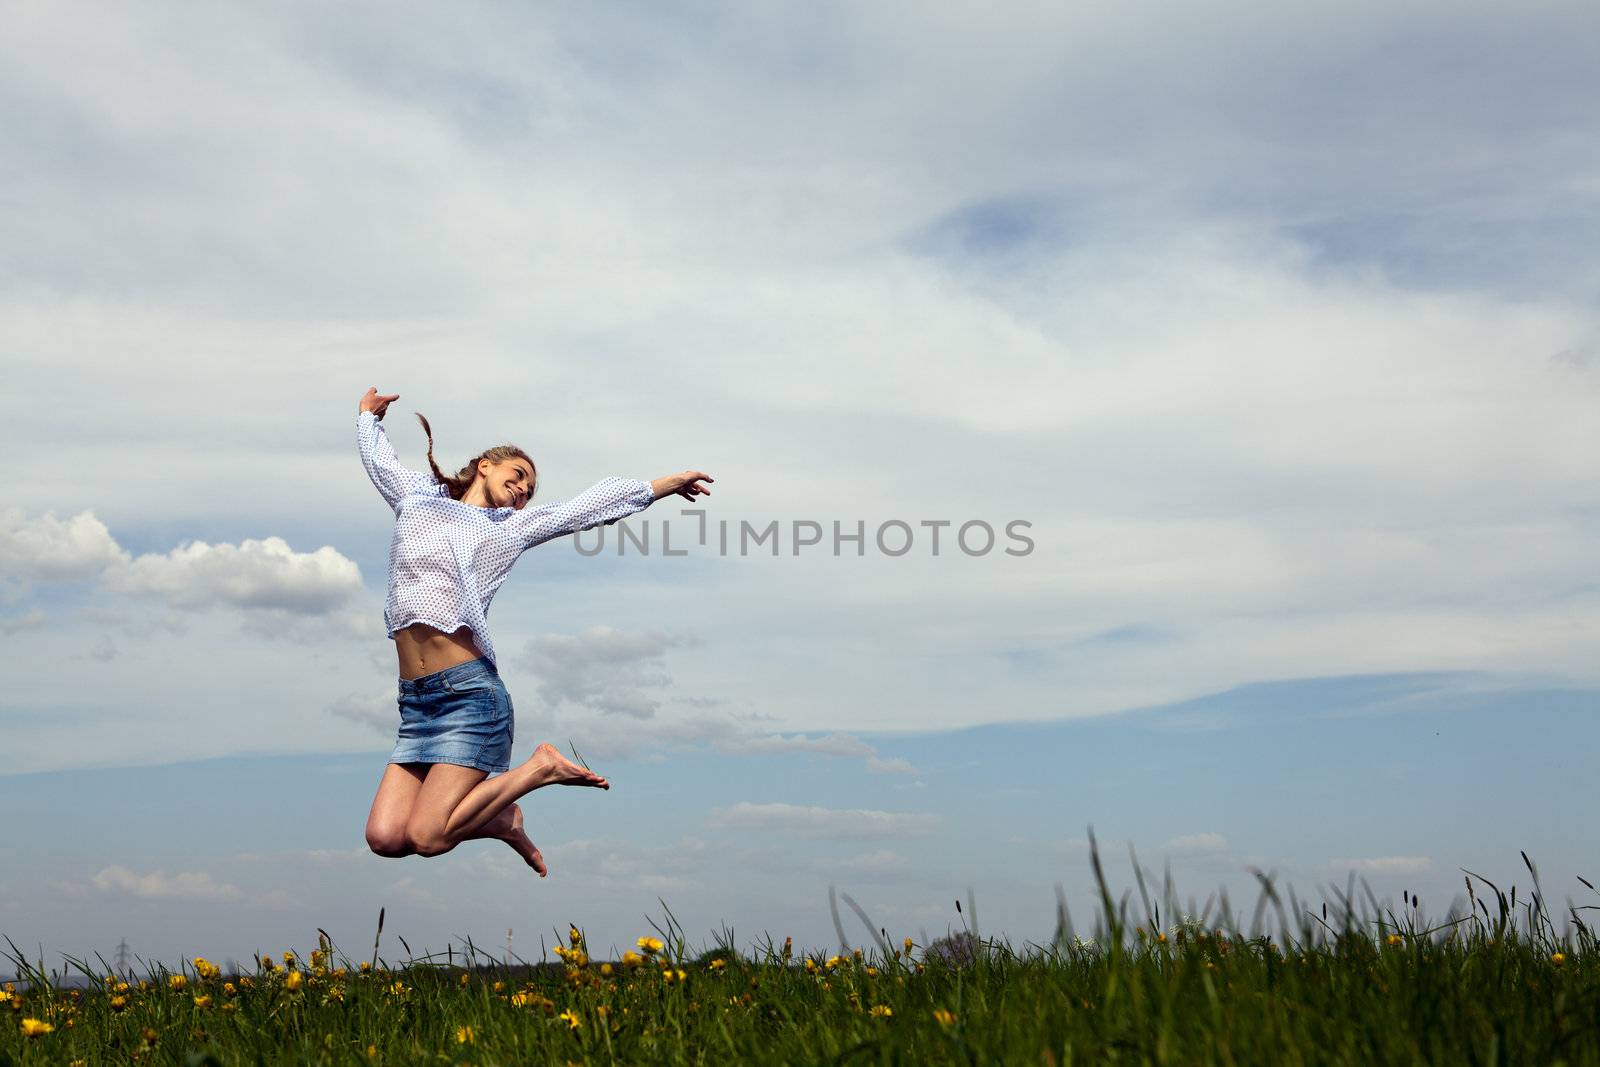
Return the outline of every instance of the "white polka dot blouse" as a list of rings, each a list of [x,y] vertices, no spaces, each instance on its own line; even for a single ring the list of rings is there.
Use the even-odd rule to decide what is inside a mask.
[[[484,508],[454,500],[434,476],[402,467],[379,419],[370,411],[358,413],[357,436],[361,458],[369,477],[396,515],[390,548],[388,592],[384,615],[389,637],[410,624],[422,622],[449,634],[464,625],[469,627],[482,654],[496,663],[486,619],[491,600],[521,553],[545,541],[626,517],[647,508],[655,499],[650,482],[610,476],[569,500],[512,507]]]

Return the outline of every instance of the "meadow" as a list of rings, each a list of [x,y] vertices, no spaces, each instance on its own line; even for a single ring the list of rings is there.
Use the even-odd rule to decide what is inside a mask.
[[[1552,915],[1531,861],[1534,890],[1524,894],[1467,875],[1465,895],[1437,922],[1407,893],[1397,911],[1354,882],[1313,907],[1259,874],[1260,894],[1248,919],[1216,895],[1193,915],[1180,914],[1170,877],[1157,886],[1134,864],[1138,887],[1113,898],[1096,852],[1091,853],[1101,895],[1093,927],[1080,937],[1063,900],[1052,943],[1015,946],[968,928],[926,946],[893,937],[844,896],[869,942],[843,951],[808,951],[770,937],[740,951],[728,930],[695,951],[670,911],[619,958],[596,961],[577,926],[562,932],[550,960],[506,964],[469,945],[432,957],[384,958],[382,916],[371,951],[354,960],[320,931],[315,949],[259,955],[243,973],[226,973],[205,958],[118,976],[103,963],[69,959],[69,970],[50,972],[9,945],[18,980],[0,994],[0,1064],[240,1064],[901,1063],[936,1064],[1021,1063],[1059,1067],[1075,1063],[1293,1064],[1326,1063],[1600,1064],[1600,956],[1584,903]],[[840,943],[849,936],[833,899]],[[87,983],[68,989],[69,972]]]

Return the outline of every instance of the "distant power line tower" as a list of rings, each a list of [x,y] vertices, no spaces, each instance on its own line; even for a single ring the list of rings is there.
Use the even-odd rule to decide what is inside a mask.
[[[118,944],[115,966],[116,972],[120,975],[128,974],[130,951],[129,946],[125,938]]]

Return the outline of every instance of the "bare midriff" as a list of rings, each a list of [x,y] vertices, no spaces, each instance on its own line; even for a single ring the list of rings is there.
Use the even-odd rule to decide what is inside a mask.
[[[480,658],[482,654],[475,644],[470,628],[463,626],[453,632],[447,633],[426,624],[416,623],[397,631],[394,636],[399,662],[399,674],[402,679],[411,680]]]

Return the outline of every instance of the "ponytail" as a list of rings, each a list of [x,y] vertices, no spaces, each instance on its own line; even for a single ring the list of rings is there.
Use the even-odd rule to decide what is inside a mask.
[[[427,459],[431,470],[438,483],[447,486],[452,499],[461,500],[477,477],[477,464],[485,458],[495,463],[514,458],[520,458],[526,461],[534,473],[535,485],[530,488],[530,500],[537,483],[537,468],[524,451],[514,445],[503,445],[490,448],[475,458],[454,475],[446,475],[439,467],[433,456],[433,440],[428,420],[420,412],[415,413],[423,428],[428,440]]]

